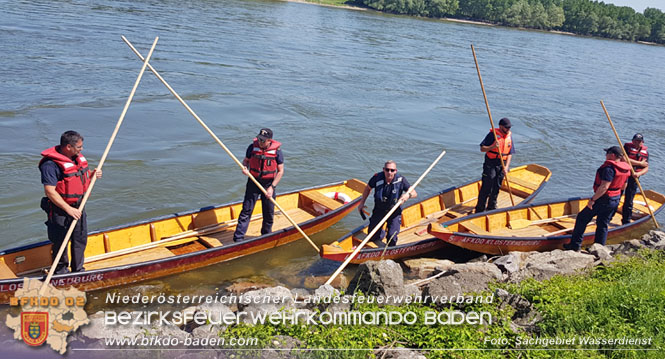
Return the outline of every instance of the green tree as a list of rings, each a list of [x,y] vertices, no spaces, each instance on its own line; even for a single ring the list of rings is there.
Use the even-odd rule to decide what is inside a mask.
[[[458,11],[459,7],[459,0],[429,0],[429,15],[433,17],[443,17],[447,15],[454,15]]]

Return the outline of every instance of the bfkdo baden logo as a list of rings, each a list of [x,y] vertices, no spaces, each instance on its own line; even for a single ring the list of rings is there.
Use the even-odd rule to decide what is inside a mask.
[[[48,336],[48,312],[21,312],[21,335],[25,343],[32,346],[38,346],[43,344]]]
[[[84,307],[86,303],[86,297],[84,293],[75,288],[64,290],[56,289],[50,284],[42,290],[43,282],[35,278],[25,278],[22,288],[15,292],[15,296],[10,298],[9,302],[10,306],[21,306],[20,316],[7,315],[6,325],[14,331],[14,339],[23,341],[30,346],[39,346],[45,343],[60,354],[64,354],[67,349],[67,337],[81,326],[89,323]]]

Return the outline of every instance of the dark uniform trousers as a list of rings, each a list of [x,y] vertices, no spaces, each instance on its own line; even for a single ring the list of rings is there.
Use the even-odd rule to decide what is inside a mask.
[[[83,270],[84,258],[84,253],[87,243],[87,215],[83,210],[81,217],[77,222],[70,238],[71,248],[71,272],[79,272]],[[46,223],[48,238],[53,243],[52,250],[52,260],[54,260],[64,241],[65,237],[73,218],[64,213],[62,210],[56,209],[52,213]],[[69,265],[69,261],[66,249],[56,267],[55,274],[60,274],[64,272]]]
[[[596,222],[595,243],[605,245],[608,231],[609,224],[618,207],[620,196],[609,197],[605,195],[595,202],[592,209],[585,207],[577,216],[570,244],[571,249],[577,250],[581,247],[584,233],[588,224],[593,218],[595,216],[597,216]]]
[[[633,205],[633,200],[638,188],[636,180],[632,176],[627,179],[627,185],[624,194],[625,195],[624,199],[624,203],[622,213],[622,223],[625,224],[630,223],[632,215]]]
[[[488,160],[487,157],[483,165],[482,182],[478,197],[475,213],[482,212],[486,210],[492,210],[497,208],[497,198],[504,176],[501,164],[498,158],[495,160]]]
[[[388,219],[386,222],[387,226],[387,245],[392,246],[396,244],[398,239],[397,233],[399,232],[401,221],[401,210],[396,210]],[[381,220],[387,215],[391,208],[384,210],[375,208],[373,211],[369,221],[368,234],[372,231]],[[386,232],[380,230],[372,237],[371,241],[378,243]]]
[[[236,229],[234,233],[233,240],[236,242],[242,241],[248,228],[252,212],[259,197],[261,197],[263,218],[261,232],[261,234],[266,234],[271,232],[274,218],[274,203],[268,199],[264,198],[265,196],[260,189],[256,186],[254,182],[248,179],[242,208],[238,220]],[[269,187],[272,183],[272,179],[268,180],[259,180],[259,183],[265,188]],[[273,197],[277,196],[273,187]]]

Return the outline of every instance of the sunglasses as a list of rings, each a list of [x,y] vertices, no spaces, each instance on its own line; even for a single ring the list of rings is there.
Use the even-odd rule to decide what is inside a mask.
[[[382,169],[386,172],[393,173],[391,172],[395,172],[398,170],[396,169],[388,168],[384,168]]]

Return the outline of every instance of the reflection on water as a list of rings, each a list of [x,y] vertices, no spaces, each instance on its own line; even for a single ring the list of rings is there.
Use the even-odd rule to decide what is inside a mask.
[[[413,182],[444,147],[448,153],[417,190],[423,196],[480,176],[482,159],[477,146],[488,130],[487,116],[469,45],[474,43],[494,118],[509,117],[513,120],[517,153],[513,165],[536,162],[549,167],[554,173],[540,200],[590,194],[594,172],[604,157],[601,148],[616,144],[598,101],[603,99],[622,137],[627,140],[637,131],[644,133],[652,155],[652,169],[643,179],[643,187],[665,192],[662,143],[665,132],[663,47],[394,16],[281,2],[231,0],[227,1],[153,2],[81,1],[13,2],[0,19],[0,41],[4,49],[0,62],[0,180],[4,187],[0,200],[1,249],[45,239],[44,215],[37,206],[42,193],[37,166],[40,151],[55,144],[63,130],[76,129],[85,136],[85,153],[93,164],[98,162],[141,65],[119,37],[124,34],[145,54],[155,36],[161,36],[151,63],[239,158],[260,127],[272,128],[286,155],[286,174],[279,188],[284,192],[354,177],[366,181],[388,158],[397,161],[400,172]],[[103,179],[98,182],[88,207],[91,228],[105,227],[183,210],[241,200],[246,182],[234,163],[155,78],[146,73],[106,162]],[[300,241],[274,250],[146,284],[167,286],[169,291],[214,290],[242,277],[299,287],[306,276],[330,273],[335,265],[321,261],[306,242]],[[334,227],[313,237],[318,244],[331,242],[358,225],[361,219],[354,212]]]

